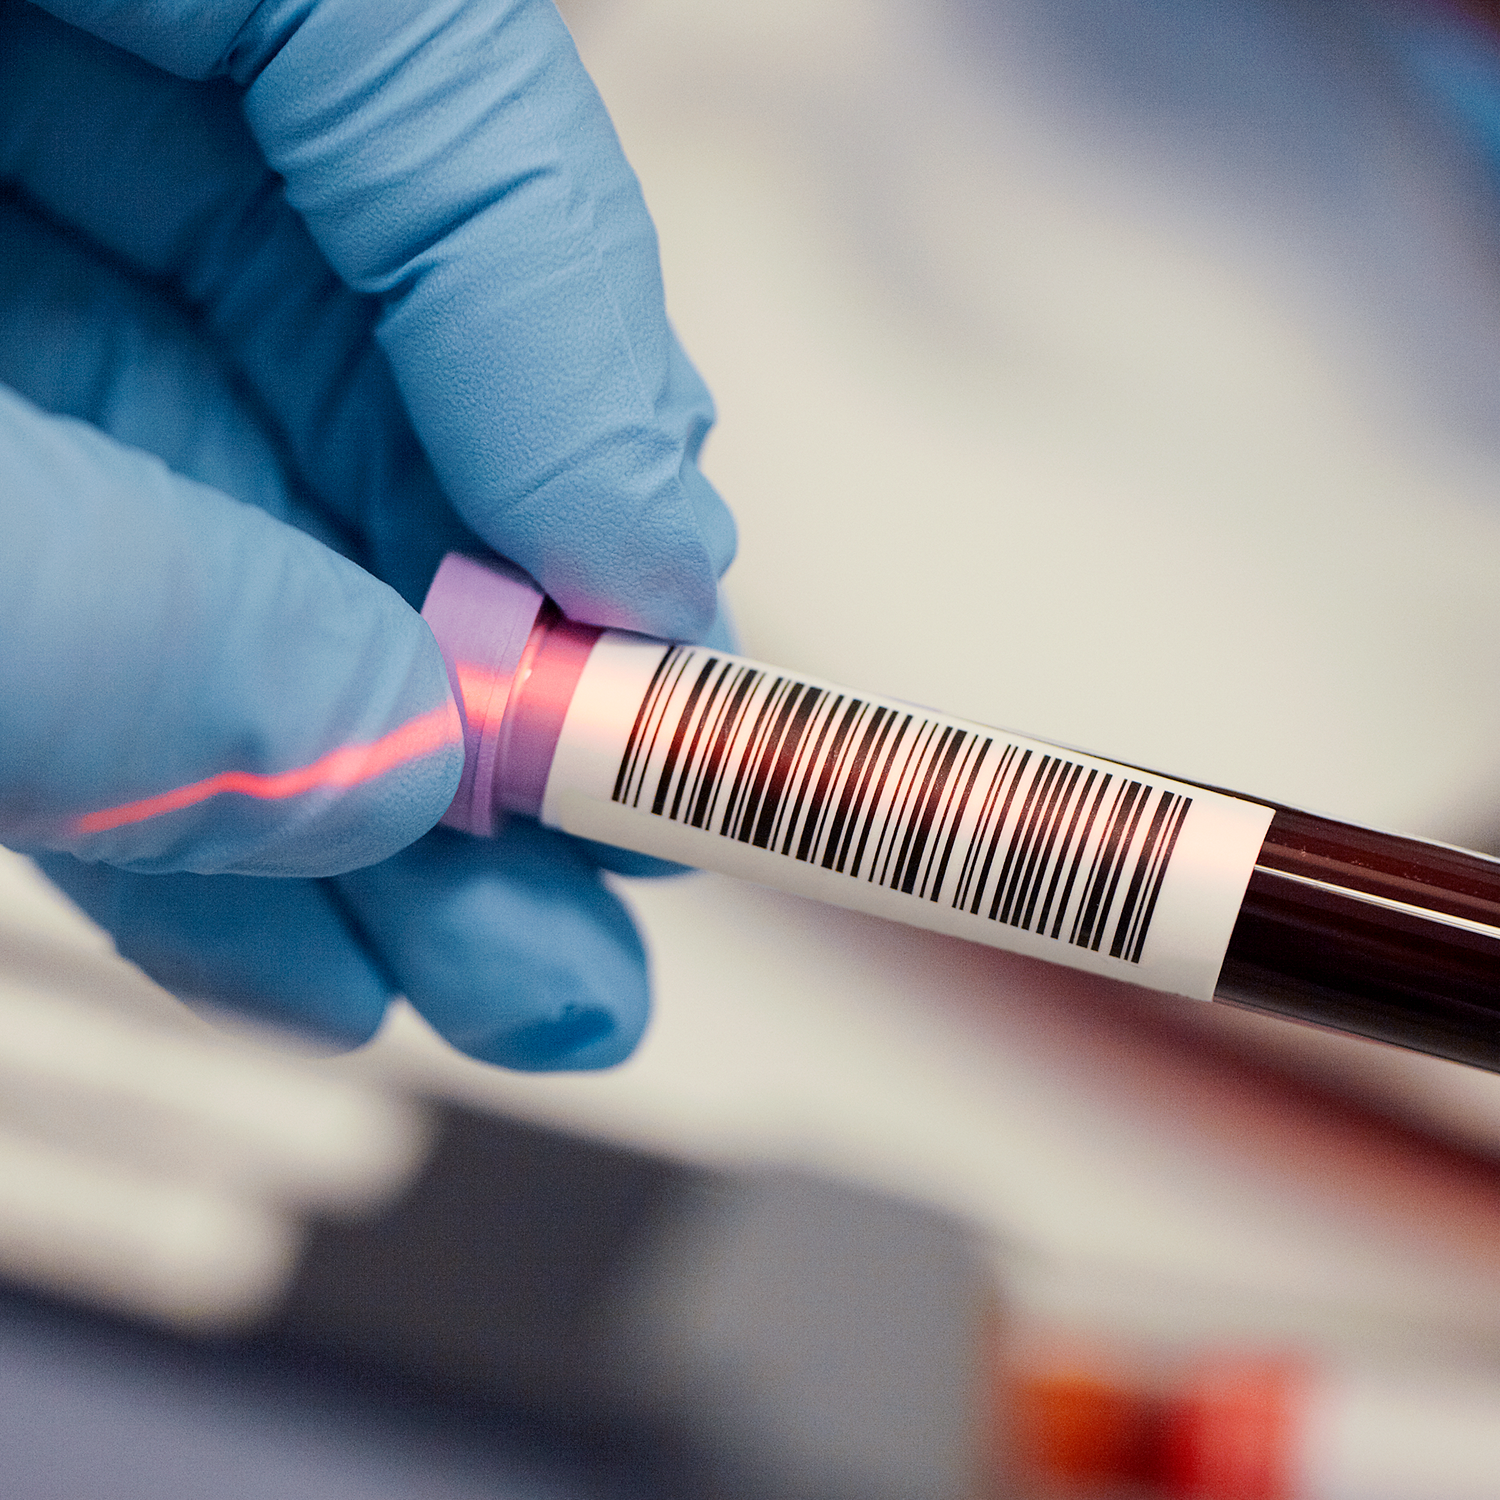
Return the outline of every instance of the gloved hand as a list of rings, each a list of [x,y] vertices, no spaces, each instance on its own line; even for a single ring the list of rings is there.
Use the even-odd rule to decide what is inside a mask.
[[[492,844],[431,828],[451,799],[461,767],[460,727],[436,645],[414,609],[444,551],[486,543],[524,566],[577,618],[691,639],[714,618],[715,578],[733,555],[733,523],[693,464],[712,406],[665,324],[653,232],[636,184],[558,16],[547,0],[0,0],[0,608],[0,840],[25,852],[114,935],[119,950],[166,985],[355,1041],[372,1033],[393,993],[405,993],[445,1037],[479,1058],[524,1068],[605,1066],[627,1054],[645,1022],[644,952],[626,914],[600,882],[597,851],[519,820]]]

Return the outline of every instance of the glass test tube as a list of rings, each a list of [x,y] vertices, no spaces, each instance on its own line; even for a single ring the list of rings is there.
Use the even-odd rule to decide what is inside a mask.
[[[675,644],[568,622],[527,577],[503,562],[450,554],[439,569],[422,610],[443,652],[465,721],[466,768],[445,824],[489,836],[508,810],[572,833],[1170,993],[1235,1003],[1500,1070],[1500,861],[1432,842],[1392,835],[1182,781],[780,670],[706,647]]]

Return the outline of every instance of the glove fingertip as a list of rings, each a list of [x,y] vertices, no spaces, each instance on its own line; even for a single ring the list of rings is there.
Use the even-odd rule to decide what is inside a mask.
[[[482,1042],[466,1044],[463,1049],[480,1061],[526,1072],[596,1071],[617,1066],[631,1055],[645,1030],[648,1008],[645,993],[631,994],[622,985],[612,985],[606,998],[593,984],[571,984],[554,976],[545,986],[533,986],[526,1002],[539,1013],[532,1018],[515,1021]]]
[[[366,940],[412,1005],[447,1042],[476,1059],[523,1071],[593,1070],[617,1065],[630,1054],[646,1029],[651,1004],[645,947],[622,903],[602,883],[597,868],[573,840],[517,818],[493,842],[439,829],[389,861],[339,877],[337,886]]]

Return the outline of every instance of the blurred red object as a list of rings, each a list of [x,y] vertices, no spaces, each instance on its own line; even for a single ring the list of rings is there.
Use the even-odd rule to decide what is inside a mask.
[[[1045,1494],[1078,1496],[1130,1492],[1172,1500],[1303,1500],[1300,1416],[1307,1406],[1308,1371],[1292,1357],[1206,1357],[1158,1388],[1146,1372],[1120,1369],[1086,1352],[1041,1361],[1014,1375],[1000,1394],[1002,1427],[1009,1432],[1013,1470]]]
[[[1194,1371],[1167,1409],[1162,1455],[1161,1488],[1165,1494],[1185,1500],[1298,1500],[1303,1491],[1300,1479],[1298,1414],[1306,1408],[1306,1372],[1296,1360],[1254,1359],[1207,1361]]]

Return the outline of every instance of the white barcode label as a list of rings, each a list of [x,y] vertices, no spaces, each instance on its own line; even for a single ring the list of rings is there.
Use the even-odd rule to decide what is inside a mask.
[[[595,646],[570,706],[549,776],[542,820],[574,833],[1171,992],[1210,999],[1252,866],[1270,820],[1271,809],[1008,733],[845,690],[701,647],[672,646],[610,631]]]

